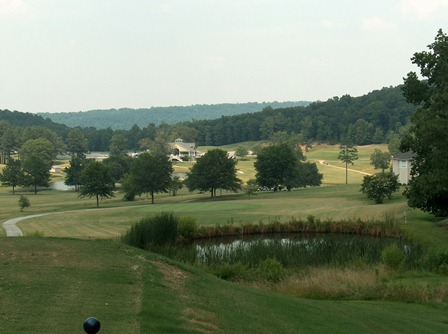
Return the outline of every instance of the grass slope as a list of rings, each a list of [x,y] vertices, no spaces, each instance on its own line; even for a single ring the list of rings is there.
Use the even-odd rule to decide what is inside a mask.
[[[448,318],[444,309],[427,306],[391,302],[319,301],[288,297],[253,289],[222,281],[187,266],[171,262],[158,256],[111,241],[88,241],[67,239],[25,238],[0,239],[0,265],[2,269],[0,280],[0,333],[70,333],[81,332],[83,320],[91,315],[97,317],[103,323],[101,332],[114,333],[299,333],[439,333],[448,331]]]

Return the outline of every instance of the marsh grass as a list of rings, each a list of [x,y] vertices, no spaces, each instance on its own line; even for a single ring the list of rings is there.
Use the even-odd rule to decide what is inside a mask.
[[[257,287],[272,290],[284,295],[291,295],[302,298],[352,300],[362,299],[367,300],[379,300],[400,301],[416,303],[425,303],[437,305],[446,305],[448,301],[448,284],[446,280],[442,281],[438,279],[431,283],[426,280],[418,280],[400,279],[396,272],[389,269],[385,265],[380,264],[376,266],[350,266],[342,268],[332,267],[312,267],[292,273],[274,287],[259,282],[255,283]],[[399,274],[405,277],[413,274],[412,273],[405,274]]]
[[[155,216],[150,216],[142,219],[134,225],[122,236],[122,241],[129,245],[148,250],[155,250],[162,246],[166,246],[174,243],[178,236],[178,224],[179,220],[171,213],[163,212]]]

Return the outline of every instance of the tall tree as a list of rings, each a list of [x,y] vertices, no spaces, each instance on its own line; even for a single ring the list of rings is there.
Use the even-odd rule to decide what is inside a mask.
[[[37,139],[30,139],[25,142],[19,150],[19,155],[21,160],[26,160],[33,157],[39,158],[46,163],[48,169],[50,169],[54,159],[56,158],[57,153],[54,148],[53,144],[48,140],[44,138],[39,138]]]
[[[355,161],[359,159],[357,148],[354,146],[346,145],[340,147],[340,151],[338,157],[338,159],[345,163],[346,175],[346,184],[348,184],[348,164],[354,165],[354,161]]]
[[[110,140],[109,151],[110,156],[123,156],[127,154],[128,145],[128,141],[125,135],[121,133],[115,133]]]
[[[83,169],[88,162],[88,160],[76,157],[72,157],[69,163],[69,167],[64,168],[64,173],[66,174],[64,183],[69,186],[74,186],[76,191],[80,191],[79,190],[82,183],[81,178],[83,170]]]
[[[12,193],[14,194],[15,190],[15,186],[16,187],[23,184],[24,178],[24,174],[21,162],[20,160],[9,159],[6,165],[0,173],[0,182],[4,185],[12,187]]]
[[[410,72],[404,80],[403,91],[407,101],[413,103],[419,107],[411,119],[411,126],[408,133],[402,141],[400,148],[402,152],[412,151],[416,154],[412,163],[411,174],[412,178],[405,193],[409,206],[420,209],[438,216],[448,216],[448,174],[445,169],[448,164],[448,139],[447,135],[448,123],[448,37],[443,31],[439,30],[433,43],[428,46],[429,51],[416,52],[411,61],[419,67],[422,80],[420,80],[415,72]]]
[[[84,169],[81,178],[81,182],[82,184],[80,188],[79,197],[83,198],[84,197],[96,197],[96,207],[99,208],[99,199],[105,198],[109,198],[114,197],[114,192],[115,186],[114,181],[110,174],[109,168],[100,162],[93,161],[95,162],[88,163]]]
[[[16,141],[15,131],[14,127],[5,121],[0,121],[0,163],[5,164],[9,159],[11,155],[11,151],[15,149]]]
[[[284,186],[288,187],[293,185],[291,184],[292,180],[297,180],[298,166],[299,161],[297,156],[288,144],[278,144],[264,147],[258,155],[255,163],[254,164],[256,171],[256,178],[257,182],[260,186],[274,189],[275,191]]]
[[[388,152],[384,152],[378,149],[374,149],[374,151],[371,155],[370,157],[371,163],[375,168],[376,169],[381,169],[383,174],[385,170],[386,169],[390,167],[391,154]]]
[[[41,126],[28,126],[23,129],[21,136],[20,143],[24,143],[29,140],[44,139],[51,143],[53,151],[52,154],[55,158],[58,154],[63,153],[67,150],[65,144],[59,135],[58,136],[55,132],[48,128]]]
[[[87,156],[85,155],[88,151],[88,142],[80,128],[74,128],[69,131],[67,135],[66,143],[68,152],[69,152],[72,157],[81,158],[83,159]]]
[[[228,157],[227,152],[221,149],[213,149],[204,154],[201,158],[199,158],[187,174],[186,185],[190,191],[197,190],[210,192],[211,197],[216,197],[216,193],[217,189],[221,189],[235,191],[241,189],[241,180],[236,175],[237,172],[236,167],[238,160]]]
[[[128,189],[124,190],[128,192],[131,191],[138,195],[145,193],[149,193],[151,197],[151,204],[154,204],[154,195],[157,193],[165,193],[169,190],[171,182],[171,175],[173,171],[172,162],[169,161],[167,156],[163,154],[157,154],[143,153],[134,159],[128,176],[125,183]]]
[[[23,182],[25,186],[34,186],[34,193],[37,194],[37,186],[49,187],[50,175],[48,162],[41,158],[37,156],[28,156],[23,162],[23,168],[25,176]]]

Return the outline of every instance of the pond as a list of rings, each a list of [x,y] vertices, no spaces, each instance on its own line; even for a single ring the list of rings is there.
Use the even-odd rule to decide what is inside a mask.
[[[73,186],[69,186],[65,185],[64,181],[59,181],[51,183],[49,189],[63,191],[73,190],[76,188]]]
[[[422,247],[418,244],[399,239],[370,237],[354,235],[326,234],[312,235],[297,234],[293,235],[283,236],[258,237],[233,240],[213,239],[201,240],[183,247],[171,247],[164,250],[164,255],[185,262],[210,266],[226,263],[242,263],[249,266],[257,266],[260,262],[273,257],[287,267],[300,267],[322,265],[342,266],[354,263],[376,264],[380,262],[382,253],[385,248],[394,244],[398,246],[402,252],[408,265],[412,265],[424,255]]]

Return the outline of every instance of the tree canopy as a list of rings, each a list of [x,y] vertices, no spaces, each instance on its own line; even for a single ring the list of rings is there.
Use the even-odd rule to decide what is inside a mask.
[[[186,185],[190,191],[197,190],[210,192],[211,197],[215,197],[217,189],[236,191],[241,189],[241,180],[236,176],[237,170],[236,171],[237,160],[232,158],[228,157],[227,152],[221,149],[214,149],[209,151],[199,158],[187,174]]]
[[[448,138],[447,134],[448,124],[448,37],[443,31],[439,30],[433,43],[428,45],[429,51],[416,52],[410,60],[420,68],[421,80],[415,72],[410,72],[404,80],[403,92],[408,102],[413,103],[419,107],[412,117],[409,132],[402,141],[400,148],[402,152],[412,151],[415,155],[412,163],[411,174],[411,179],[405,194],[411,207],[418,208],[438,216],[448,216],[448,174],[446,170],[448,163]]]
[[[289,144],[283,143],[264,147],[258,155],[254,165],[256,170],[256,180],[259,186],[268,188],[276,191],[284,187],[290,190],[295,187],[317,186],[321,184],[322,174],[318,173],[317,167],[314,163],[304,162],[302,154],[294,150]]]
[[[166,193],[170,189],[171,181],[171,175],[173,171],[172,163],[165,154],[159,154],[142,153],[138,157],[133,159],[129,173],[125,179],[125,191],[127,192],[127,196],[132,195],[140,195],[144,193],[149,193],[151,197],[151,203],[154,204],[154,195],[157,193]]]
[[[345,163],[346,175],[346,184],[348,184],[348,164],[354,165],[354,160],[355,162],[359,158],[357,149],[355,146],[349,145],[344,145],[340,147],[340,151],[338,157],[338,159]]]
[[[388,152],[384,152],[378,149],[374,149],[374,152],[372,153],[370,157],[371,163],[375,168],[376,169],[381,169],[384,174],[384,170],[390,167],[391,154]]]
[[[109,168],[100,162],[92,161],[87,164],[83,170],[81,177],[81,184],[82,184],[80,188],[79,197],[96,197],[96,207],[99,207],[99,199],[105,198],[109,198],[114,197],[114,192],[115,186],[114,181],[110,174]]]

